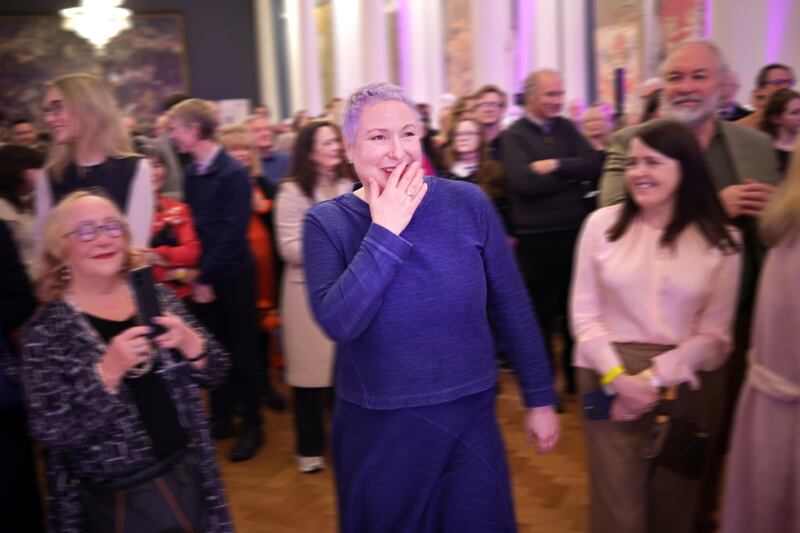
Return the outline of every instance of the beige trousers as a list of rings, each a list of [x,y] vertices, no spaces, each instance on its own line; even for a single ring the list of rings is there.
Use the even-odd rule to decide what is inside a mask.
[[[649,414],[633,422],[595,421],[583,420],[590,477],[590,533],[692,533],[700,506],[704,474],[698,480],[691,480],[640,457],[640,451],[646,435],[653,422],[653,415]],[[672,410],[673,416],[694,420],[712,434],[709,454],[713,451],[714,438],[718,433],[724,398],[724,380],[722,370],[711,372],[700,372],[701,390],[693,391],[683,384],[679,389],[678,398]],[[626,343],[616,345],[628,374],[636,374],[650,366],[650,359],[671,348],[670,346]],[[578,389],[581,395],[600,389],[599,376],[589,369],[577,368]]]

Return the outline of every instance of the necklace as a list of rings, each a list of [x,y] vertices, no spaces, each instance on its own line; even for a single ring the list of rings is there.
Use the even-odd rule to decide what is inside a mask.
[[[65,293],[63,300],[76,315],[81,326],[94,343],[101,348],[102,352],[108,351],[108,344],[99,334],[86,317],[86,315],[77,303]],[[155,357],[149,357],[142,363],[133,367],[127,371],[126,376],[132,378],[138,378],[143,376],[151,371],[154,365]],[[130,286],[126,285],[130,294]]]

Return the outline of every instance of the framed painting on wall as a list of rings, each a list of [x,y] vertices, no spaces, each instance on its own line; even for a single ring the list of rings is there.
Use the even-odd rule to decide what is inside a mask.
[[[44,87],[50,80],[66,74],[85,72],[104,78],[112,87],[123,113],[134,116],[147,124],[161,112],[160,105],[165,96],[175,92],[190,92],[190,82],[187,61],[183,15],[179,13],[159,13],[155,14],[137,14],[132,17],[132,27],[122,32],[109,42],[102,53],[98,53],[90,43],[71,31],[62,29],[58,15],[0,15],[0,107],[7,117],[20,116],[39,118]]]

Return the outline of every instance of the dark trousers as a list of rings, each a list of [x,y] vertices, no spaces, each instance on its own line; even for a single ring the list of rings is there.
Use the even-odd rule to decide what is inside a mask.
[[[216,300],[208,304],[194,304],[193,309],[198,317],[214,336],[230,352],[232,365],[228,380],[210,393],[212,418],[224,422],[232,420],[235,412],[241,413],[244,425],[261,426],[260,399],[264,384],[264,358],[259,349],[259,338],[256,299],[256,287],[255,270],[252,265],[237,274],[214,286]]]
[[[296,436],[296,448],[298,456],[313,457],[324,455],[325,447],[325,425],[324,414],[326,406],[330,406],[333,388],[329,387],[312,388],[308,387],[293,387],[293,394],[294,416]]]
[[[338,399],[333,417],[333,450],[338,498],[340,529],[343,533],[373,531],[420,533],[447,532],[516,532],[511,485],[502,441],[494,410],[494,389],[484,391],[442,404],[420,407],[378,410],[369,409]]]
[[[703,500],[694,533],[713,533],[720,526],[717,522],[725,460],[732,431],[737,403],[746,375],[748,366],[747,355],[750,343],[750,334],[753,315],[749,306],[740,306],[735,317],[733,336],[733,350],[723,368],[726,378],[725,403],[722,417],[720,433],[712,439],[713,453],[710,460],[709,475],[704,478]]]
[[[575,392],[574,372],[572,366],[572,357],[573,341],[567,321],[568,307],[574,250],[579,229],[563,231],[520,235],[518,239],[517,252],[517,259],[531,298],[547,348],[552,372],[556,374],[554,361],[553,334],[559,330],[563,333],[564,343],[562,366],[567,391]]]
[[[41,498],[38,487],[33,448],[33,443],[29,437],[25,416],[22,408],[14,409],[0,410],[0,479],[0,516],[3,524],[0,530],[24,533],[39,533],[44,531]]]

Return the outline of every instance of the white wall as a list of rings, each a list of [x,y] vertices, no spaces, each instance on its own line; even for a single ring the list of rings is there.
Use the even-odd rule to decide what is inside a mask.
[[[738,96],[740,101],[747,102],[758,70],[765,64],[773,62],[785,63],[794,67],[796,74],[800,71],[800,32],[797,27],[800,22],[800,0],[752,0],[735,2],[735,7],[730,0],[708,0],[712,11],[711,37],[724,52],[731,67],[739,74],[742,86]]]

